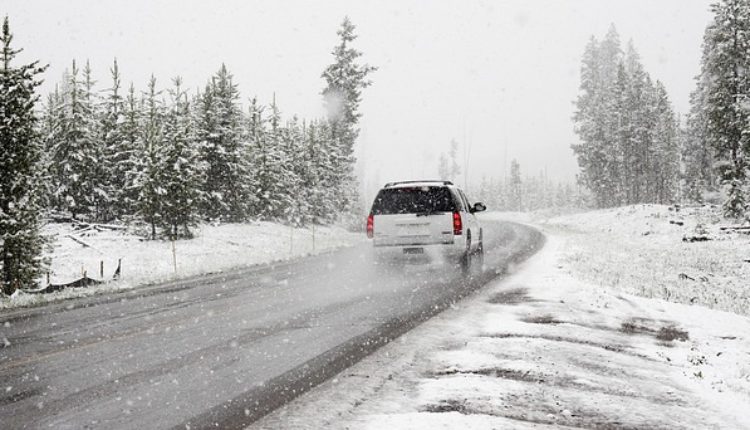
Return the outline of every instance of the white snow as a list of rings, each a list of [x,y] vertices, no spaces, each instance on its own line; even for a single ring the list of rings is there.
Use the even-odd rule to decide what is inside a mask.
[[[577,427],[675,428],[750,428],[750,318],[733,313],[652,298],[661,287],[678,288],[667,280],[676,267],[698,271],[694,261],[669,260],[662,271],[656,270],[663,256],[677,251],[683,258],[697,258],[708,251],[694,245],[716,248],[705,259],[736,258],[745,251],[746,237],[734,236],[713,242],[682,245],[681,238],[692,226],[675,229],[666,207],[637,207],[558,217],[539,225],[549,239],[544,249],[509,277],[494,282],[482,291],[397,339],[356,365],[255,424],[251,428],[430,429],[554,428]],[[742,268],[732,262],[714,263],[723,280],[742,282]],[[637,268],[627,258],[633,252],[646,273],[630,273]],[[597,273],[595,264],[584,260],[594,258],[601,264]],[[619,276],[622,280],[612,286],[603,286]],[[630,291],[645,293],[646,297],[624,293]],[[692,223],[698,215],[683,216]],[[635,282],[646,282],[641,290]]]
[[[84,272],[91,278],[102,279],[99,266],[104,263],[104,279],[111,279],[120,259],[122,260],[121,281],[85,288],[69,288],[60,292],[48,294],[30,294],[19,291],[9,298],[0,298],[0,309],[21,306],[28,306],[71,297],[79,297],[133,288],[145,284],[152,284],[190,276],[223,271],[229,269],[290,259],[352,245],[363,240],[364,235],[350,232],[340,227],[316,227],[313,249],[313,231],[309,228],[296,228],[269,222],[259,222],[250,224],[203,225],[195,231],[196,238],[175,241],[176,271],[174,266],[171,241],[144,241],[142,237],[125,232],[88,230],[84,235],[77,234],[70,224],[48,224],[43,232],[53,238],[53,250],[50,255],[51,261],[50,282],[56,284],[70,282],[80,278]],[[85,247],[68,236],[73,235],[91,246]]]

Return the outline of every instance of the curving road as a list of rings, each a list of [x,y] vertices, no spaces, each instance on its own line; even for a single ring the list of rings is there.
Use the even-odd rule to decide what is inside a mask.
[[[485,271],[467,281],[454,269],[433,265],[412,265],[377,274],[369,262],[369,244],[285,263],[205,276],[117,294],[69,301],[38,308],[0,313],[0,339],[7,338],[0,346],[0,422],[4,429],[48,428],[142,428],[241,428],[328,378],[497,276],[512,262],[526,258],[544,244],[542,234],[528,227],[510,223],[485,222]]]

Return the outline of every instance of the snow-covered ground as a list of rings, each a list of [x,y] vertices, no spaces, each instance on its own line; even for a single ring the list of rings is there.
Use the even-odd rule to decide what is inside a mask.
[[[543,428],[750,428],[750,318],[693,304],[672,303],[652,295],[680,302],[689,294],[700,298],[692,302],[734,309],[725,291],[742,297],[745,267],[734,262],[747,251],[747,237],[735,235],[704,243],[682,243],[682,235],[691,233],[702,214],[682,214],[683,228],[667,221],[674,218],[664,206],[626,208],[560,217],[537,224],[549,238],[546,247],[508,278],[500,279],[478,293],[384,347],[376,353],[255,424],[254,428],[440,429]],[[698,276],[687,292],[680,291],[678,273]],[[710,267],[710,281],[699,280]]]
[[[75,231],[71,224],[48,224],[43,232],[52,238],[50,277],[51,283],[66,283],[81,278],[84,272],[91,278],[102,279],[100,272],[103,262],[105,279],[111,279],[118,264],[118,259],[122,261],[120,281],[84,288],[70,288],[63,291],[49,294],[34,294],[18,293],[10,298],[0,298],[0,309],[21,306],[28,306],[65,298],[85,296],[126,289],[190,276],[216,272],[234,268],[283,260],[327,251],[344,246],[348,246],[363,240],[364,235],[352,233],[338,227],[316,227],[314,232],[308,228],[292,228],[279,224],[266,222],[248,224],[203,225],[195,231],[196,238],[175,241],[176,270],[171,241],[145,241],[140,236],[120,231],[90,229],[83,233]],[[91,246],[86,247],[72,239],[71,235]]]
[[[679,210],[661,205],[639,205],[552,218],[542,222],[548,229],[568,236],[569,247],[564,260],[574,273],[583,279],[621,291],[642,296],[660,298],[670,301],[689,304],[697,304],[750,316],[750,235],[729,231],[722,231],[720,227],[736,224],[720,218],[717,207],[687,207]],[[682,238],[703,235],[711,240],[703,242],[685,242]]]

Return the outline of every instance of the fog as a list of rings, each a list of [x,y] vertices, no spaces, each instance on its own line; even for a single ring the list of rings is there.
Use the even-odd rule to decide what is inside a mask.
[[[50,64],[41,93],[50,91],[72,59],[89,60],[102,89],[107,86],[112,59],[117,56],[126,84],[132,81],[142,90],[152,72],[165,88],[173,76],[180,75],[189,87],[200,88],[224,61],[238,82],[244,103],[255,94],[266,103],[275,96],[285,116],[315,117],[324,115],[320,91],[324,86],[319,74],[332,59],[330,53],[337,40],[336,29],[346,14],[357,27],[357,47],[364,53],[362,60],[380,68],[372,75],[373,85],[364,91],[359,146],[360,171],[370,187],[395,179],[436,177],[439,153],[448,150],[450,139],[456,139],[469,156],[469,183],[476,183],[483,175],[503,176],[511,159],[518,159],[525,174],[546,171],[549,178],[572,181],[578,168],[569,145],[577,140],[570,120],[579,82],[579,65],[584,46],[590,35],[603,36],[611,23],[615,24],[625,44],[631,37],[649,73],[665,83],[677,111],[685,113],[698,66],[703,29],[709,19],[709,0],[536,1],[412,1],[356,2],[348,1],[317,2],[301,1],[226,1],[221,3],[190,1],[70,1],[3,1],[0,9],[9,15],[16,45],[25,49],[21,59],[37,59]]]

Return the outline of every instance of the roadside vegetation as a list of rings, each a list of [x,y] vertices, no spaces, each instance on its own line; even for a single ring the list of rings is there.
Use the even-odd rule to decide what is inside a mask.
[[[204,223],[268,221],[299,227],[314,225],[354,224],[359,218],[361,204],[355,175],[353,150],[359,131],[361,91],[370,85],[369,75],[377,69],[359,61],[362,54],[352,46],[356,38],[354,25],[346,17],[338,31],[339,43],[333,48],[333,62],[320,74],[325,84],[321,92],[326,118],[301,119],[294,115],[284,117],[275,99],[266,104],[254,98],[245,107],[231,73],[223,64],[199,92],[189,92],[179,76],[166,86],[152,77],[142,91],[132,83],[125,85],[116,59],[113,63],[109,79],[100,84],[86,61],[83,68],[74,60],[42,104],[34,89],[40,85],[41,61],[15,67],[9,19],[5,18],[2,37],[4,59],[0,76],[0,140],[2,144],[0,155],[0,251],[1,290],[4,295],[42,283],[42,275],[49,272],[49,261],[44,259],[44,249],[49,243],[40,231],[45,222],[126,226],[150,239],[192,238]]]

